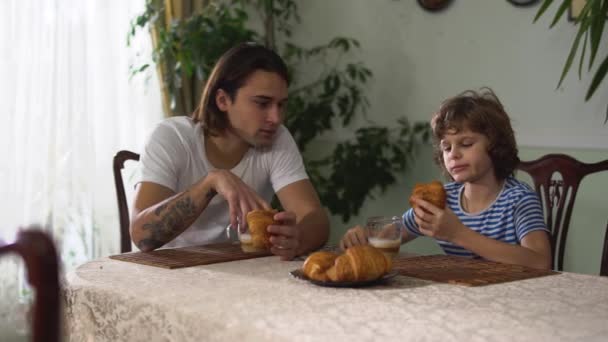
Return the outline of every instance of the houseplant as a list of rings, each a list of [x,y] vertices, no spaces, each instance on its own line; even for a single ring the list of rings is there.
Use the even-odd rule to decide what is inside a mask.
[[[598,59],[598,52],[601,45],[605,23],[608,17],[608,0],[586,0],[584,6],[579,14],[574,19],[574,24],[578,26],[578,30],[563,68],[558,85],[559,87],[571,68],[575,60],[576,56],[580,49],[580,54],[578,64],[578,75],[580,79],[585,68],[587,72],[591,71],[592,67],[600,60],[599,66],[595,71],[585,97],[586,102],[593,96],[604,79],[608,70],[608,54],[602,58]],[[565,13],[571,8],[573,0],[562,0],[550,25],[551,28],[564,17]],[[536,22],[546,11],[552,4],[555,0],[544,0],[534,20]],[[608,122],[608,111],[605,118]],[[584,64],[587,59],[588,61],[587,65]]]
[[[403,116],[394,128],[375,125],[365,114],[369,106],[365,93],[365,87],[373,74],[362,62],[344,62],[353,59],[360,46],[356,39],[344,37],[329,38],[327,43],[311,47],[298,46],[292,39],[292,31],[300,19],[296,0],[254,0],[206,1],[203,10],[193,12],[190,16],[159,24],[165,17],[165,2],[158,0],[147,0],[145,12],[134,19],[130,35],[137,34],[139,29],[148,26],[157,28],[157,42],[153,54],[154,63],[165,66],[161,73],[170,101],[170,111],[174,114],[188,115],[200,94],[200,88],[218,57],[231,46],[243,41],[257,41],[273,48],[285,59],[289,67],[292,81],[284,124],[288,127],[303,154],[308,173],[323,202],[333,214],[340,215],[345,222],[358,213],[366,198],[371,197],[376,189],[383,191],[396,181],[395,174],[404,170],[410,162],[417,144],[430,138],[427,122],[411,123]],[[351,127],[355,115],[363,115],[366,126],[355,128],[352,138],[337,142],[329,149],[315,150],[312,143],[324,134],[329,133],[338,126]],[[134,75],[148,70],[148,64],[134,67]],[[183,95],[184,85],[196,91]],[[189,96],[194,101],[182,101]],[[260,15],[258,22],[252,14]]]

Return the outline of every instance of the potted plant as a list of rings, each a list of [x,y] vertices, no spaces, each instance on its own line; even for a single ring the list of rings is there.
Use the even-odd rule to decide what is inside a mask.
[[[605,23],[608,18],[608,0],[573,0],[561,0],[558,8],[550,25],[551,28],[564,17],[568,10],[570,19],[574,20],[574,24],[578,26],[578,31],[564,65],[558,85],[559,87],[570,70],[575,60],[576,56],[580,49],[580,56],[578,62],[578,74],[580,79],[585,68],[590,71],[597,61],[601,61],[595,72],[586,94],[585,99],[587,101],[593,96],[604,79],[608,70],[608,54],[599,60],[597,54],[601,44],[602,40]],[[546,11],[552,4],[555,0],[544,0],[534,20],[536,22]],[[576,3],[581,3],[582,9],[577,13],[572,13]],[[608,122],[608,110],[605,118]],[[586,59],[589,62],[585,65]]]
[[[426,122],[411,123],[403,116],[393,128],[376,125],[365,115],[369,105],[364,90],[373,73],[362,62],[343,62],[347,58],[352,61],[360,44],[356,39],[345,37],[331,37],[326,43],[311,47],[298,46],[291,37],[293,27],[300,19],[296,0],[252,0],[208,1],[191,15],[166,22],[166,1],[148,0],[145,12],[134,19],[130,35],[137,34],[139,28],[150,26],[156,42],[153,53],[153,60],[160,69],[168,100],[166,110],[176,115],[188,115],[196,106],[201,86],[218,57],[231,46],[243,41],[257,41],[273,48],[286,60],[293,80],[284,124],[288,127],[302,152],[309,175],[322,201],[334,215],[340,215],[345,222],[358,213],[365,200],[377,189],[383,191],[396,181],[395,175],[407,167],[419,142],[429,140],[429,128]],[[330,149],[314,150],[310,145],[322,135],[339,126],[351,126],[355,115],[363,115],[368,125],[355,129],[351,139],[336,142]],[[134,75],[148,70],[148,64],[134,67]],[[253,13],[259,14],[260,22],[255,22]],[[262,27],[256,31],[251,26]]]

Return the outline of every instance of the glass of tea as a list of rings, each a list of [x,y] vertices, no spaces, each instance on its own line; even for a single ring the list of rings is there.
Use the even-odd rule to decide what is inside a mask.
[[[402,233],[405,228],[401,217],[397,216],[389,217],[377,216],[368,218],[365,228],[369,244],[379,249],[387,255],[392,258],[398,254],[401,244],[401,239]]]

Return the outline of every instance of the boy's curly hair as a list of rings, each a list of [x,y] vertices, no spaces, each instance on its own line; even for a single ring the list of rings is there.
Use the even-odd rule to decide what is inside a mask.
[[[520,160],[514,134],[509,117],[505,111],[503,106],[495,94],[490,88],[484,87],[479,92],[468,90],[443,102],[438,111],[433,115],[431,122],[434,144],[434,159],[448,178],[453,179],[446,168],[440,143],[446,133],[456,133],[466,129],[485,135],[489,141],[488,153],[492,161],[496,178],[501,180],[513,175],[515,169]]]

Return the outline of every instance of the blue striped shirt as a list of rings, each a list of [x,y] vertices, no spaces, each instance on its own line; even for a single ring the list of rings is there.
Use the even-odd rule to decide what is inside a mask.
[[[535,191],[528,185],[512,177],[506,179],[502,190],[495,201],[487,209],[475,214],[466,213],[462,208],[460,200],[463,189],[463,184],[454,182],[443,185],[447,194],[447,205],[456,215],[465,226],[487,237],[510,244],[520,244],[524,236],[533,231],[540,230],[548,231],[545,224],[541,202]],[[436,240],[446,254],[451,255],[479,258],[479,256],[459,246],[447,241]],[[415,221],[413,209],[409,209],[402,217],[409,235],[422,236]]]

